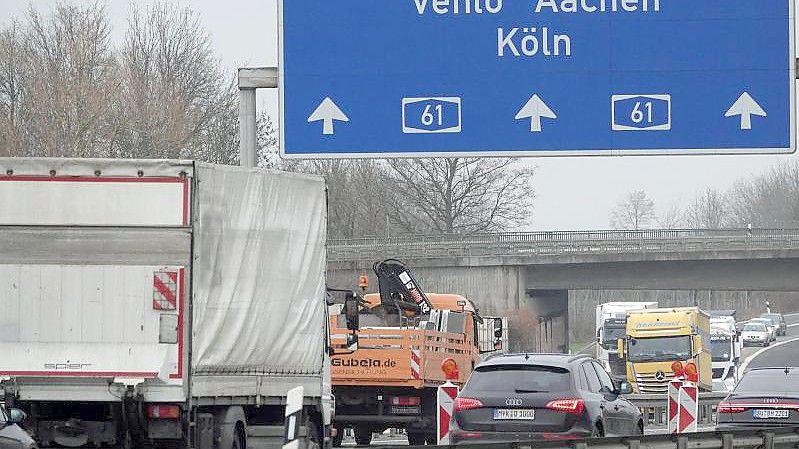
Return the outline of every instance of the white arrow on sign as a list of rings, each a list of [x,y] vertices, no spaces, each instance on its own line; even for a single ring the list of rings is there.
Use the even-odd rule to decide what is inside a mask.
[[[531,122],[530,129],[531,132],[542,132],[541,118],[557,119],[557,116],[536,93],[535,93],[516,115],[515,119],[517,120],[529,118]]]
[[[740,130],[752,130],[752,125],[751,116],[754,115],[766,117],[767,113],[763,109],[752,97],[748,92],[744,92],[725,114],[725,117],[740,116]]]
[[[309,123],[320,121],[323,121],[323,135],[334,135],[334,120],[346,122],[349,122],[349,118],[344,113],[333,101],[333,100],[327,96],[308,118]]]

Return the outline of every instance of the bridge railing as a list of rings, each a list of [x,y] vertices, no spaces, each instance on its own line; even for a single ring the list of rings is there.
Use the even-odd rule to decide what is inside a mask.
[[[409,235],[381,238],[330,239],[328,243],[328,259],[332,261],[347,261],[389,257],[422,259],[427,258],[488,256],[520,256],[622,253],[682,252],[743,249],[756,250],[799,249],[799,229],[702,229],[654,230],[632,231],[550,231],[460,235]]]

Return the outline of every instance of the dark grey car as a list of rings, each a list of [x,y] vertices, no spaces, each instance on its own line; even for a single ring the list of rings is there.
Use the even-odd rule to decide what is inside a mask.
[[[590,437],[637,435],[643,434],[643,419],[639,409],[621,395],[631,391],[628,384],[616,385],[598,361],[587,356],[576,356],[556,354],[510,354],[493,357],[481,363],[475,368],[463,390],[456,399],[450,433],[452,444],[525,441],[547,439],[557,440]]]
[[[25,419],[24,413],[16,409],[7,410],[4,405],[0,402],[0,449],[33,449],[37,447],[35,442],[18,424]]]
[[[717,429],[742,428],[799,427],[799,368],[782,368],[754,368],[745,372],[733,391],[719,405],[717,409]]]
[[[765,313],[761,315],[761,318],[765,318],[768,319],[777,326],[777,336],[785,336],[787,333],[787,325],[783,315],[780,313]]]

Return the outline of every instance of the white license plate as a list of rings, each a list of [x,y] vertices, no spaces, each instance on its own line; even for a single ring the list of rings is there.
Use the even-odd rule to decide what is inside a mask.
[[[758,409],[753,410],[753,417],[757,419],[769,419],[771,418],[786,419],[790,417],[790,410]]]
[[[531,409],[494,409],[494,420],[535,420],[535,410]]]

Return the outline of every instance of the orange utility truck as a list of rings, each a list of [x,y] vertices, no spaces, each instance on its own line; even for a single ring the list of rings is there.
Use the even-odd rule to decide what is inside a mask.
[[[373,432],[381,432],[389,428],[406,429],[410,445],[436,444],[436,388],[448,380],[462,386],[482,354],[501,350],[502,319],[481,318],[473,302],[459,295],[423,293],[405,264],[395,260],[388,260],[374,265],[379,284],[379,294],[364,295],[359,317],[360,327],[357,331],[357,349],[345,355],[337,355],[332,358],[333,393],[336,400],[334,423],[338,436],[334,438],[334,445],[340,446],[344,428],[353,428],[357,445],[369,445]],[[331,330],[333,348],[346,349],[345,335],[347,331],[344,315],[331,315]],[[480,329],[490,326],[496,340],[488,347],[480,347]]]

